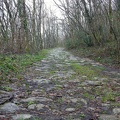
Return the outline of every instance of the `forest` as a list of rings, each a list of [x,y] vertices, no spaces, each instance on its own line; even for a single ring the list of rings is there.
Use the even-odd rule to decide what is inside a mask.
[[[45,10],[47,9],[45,5],[44,0],[33,0],[32,4],[27,1],[23,0],[1,0],[0,3],[0,52],[4,54],[5,53],[26,53],[24,52],[32,53],[36,52],[44,48],[53,47],[57,44],[58,34],[58,24],[56,21],[56,16],[49,10],[50,11]]]
[[[120,118],[120,0],[0,0],[0,120],[119,120]],[[52,6],[48,5],[51,3]]]
[[[92,51],[90,52],[83,52],[83,54],[87,54],[87,56],[91,56],[91,55],[102,59],[104,58],[108,58],[109,59],[105,60],[107,64],[113,58],[112,63],[115,64],[119,64],[120,62],[120,37],[119,39],[120,33],[119,29],[120,25],[120,1],[118,0],[73,0],[75,1],[69,0],[59,0],[59,3],[56,3],[61,10],[64,11],[64,17],[65,17],[63,30],[64,30],[64,37],[66,45],[67,48],[70,49],[83,48],[83,51]]]
[[[56,15],[55,15],[53,11],[47,8],[44,0],[34,0],[30,3],[24,0],[1,0],[0,3],[0,53],[3,54],[18,53],[16,54],[23,53],[35,53],[45,48],[52,48],[64,44],[66,48],[70,49],[83,48],[87,51],[91,50],[93,52],[97,51],[97,57],[108,57],[108,61],[112,60],[112,64],[119,64],[120,60],[120,39],[119,35],[120,21],[120,4],[119,0],[62,0],[53,0],[57,7],[61,10],[62,14],[62,18],[60,18]],[[92,48],[96,48],[92,50]],[[83,53],[86,54],[88,53]]]

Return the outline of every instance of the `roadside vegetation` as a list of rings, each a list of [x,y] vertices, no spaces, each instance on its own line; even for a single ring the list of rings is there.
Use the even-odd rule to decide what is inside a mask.
[[[26,67],[28,67],[32,65],[34,63],[41,60],[47,55],[48,51],[49,50],[41,50],[41,51],[35,54],[21,54],[17,55],[19,54],[5,55],[0,55],[0,83],[3,83],[8,82],[14,78],[17,77],[18,79],[22,79],[20,75],[19,76],[20,72],[21,72],[25,71]]]
[[[46,10],[46,3],[42,0],[35,1],[35,0],[31,1],[19,0],[12,0],[14,1],[8,0],[4,0],[0,1],[0,84],[8,82],[16,78],[21,79],[20,71],[22,73],[25,69],[27,67],[38,61],[39,61],[44,58],[48,51],[43,49],[47,49],[55,47],[58,43],[59,37],[59,33],[58,35],[59,28],[56,15],[50,10]],[[8,87],[4,89],[9,89]]]
[[[94,79],[92,78],[97,77],[101,75],[101,73],[100,75],[101,69],[97,68],[98,67],[95,68],[91,66],[87,65],[83,66],[76,63],[72,63],[74,64],[71,64],[72,68],[75,70],[76,74],[83,76],[89,77],[87,78],[90,79]]]
[[[65,43],[64,44],[66,48],[70,50],[72,49],[76,50],[72,53],[76,53],[81,56],[82,53],[84,56],[93,58],[98,61],[104,63],[106,63],[110,65],[114,64],[116,67],[120,68],[120,18],[120,1],[118,0],[107,0],[109,1],[103,0],[73,0],[75,1],[68,0],[64,0],[66,1],[61,1],[57,3],[56,3],[63,12],[64,10],[64,17],[66,18],[63,22],[64,29],[63,30],[65,35],[64,39]]]
[[[115,47],[112,47],[112,42],[110,46],[109,44],[107,47],[107,45],[103,47],[88,47],[84,45],[85,46],[76,46],[76,48],[70,49],[66,48],[73,53],[75,55],[80,57],[84,57],[92,59],[105,65],[110,67],[114,67],[114,68],[118,69],[120,68],[120,64],[117,62],[116,55],[117,53]]]

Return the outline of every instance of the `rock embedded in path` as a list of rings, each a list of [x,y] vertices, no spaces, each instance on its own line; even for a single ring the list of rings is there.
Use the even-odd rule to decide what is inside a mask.
[[[39,104],[37,105],[36,106],[36,107],[38,111],[44,108],[46,106],[43,104]]]
[[[84,99],[79,100],[82,102],[87,106],[87,101]]]
[[[105,107],[110,107],[110,104],[106,103],[102,103],[102,106]]]
[[[31,98],[23,99],[22,98],[21,102],[48,102],[53,100],[43,97],[29,97]]]
[[[100,115],[99,120],[120,120],[120,116],[111,115],[107,115],[103,114],[104,115]]]
[[[69,112],[74,112],[75,110],[75,108],[68,108],[64,111]]]
[[[85,82],[84,82],[80,85],[85,86],[101,86],[103,83],[99,81],[87,81]]]
[[[0,105],[1,105],[7,102],[12,100],[14,98],[14,94],[9,92],[3,91],[0,90]]]
[[[72,100],[71,98],[71,102],[76,103],[78,102],[78,99],[77,98],[73,98]]]
[[[3,111],[13,113],[21,109],[15,104],[13,103],[7,103],[3,105],[0,109],[0,111]]]
[[[120,116],[120,108],[114,108],[113,111],[114,114],[119,114]]]
[[[44,79],[34,79],[31,81],[36,82],[39,84],[41,84],[46,83],[46,84],[50,83],[50,80]]]
[[[30,110],[31,110],[35,109],[36,105],[37,104],[31,104],[33,105],[29,105],[28,108]]]
[[[31,98],[23,99],[22,98],[21,102],[35,102],[36,101],[36,97],[29,97]]]
[[[33,105],[29,105],[28,108],[30,110],[37,109],[38,111],[44,108],[46,106],[43,104],[31,104]]]
[[[12,117],[13,119],[14,120],[30,120],[32,117],[32,115],[28,114],[18,114]]]
[[[110,104],[106,103],[102,103],[101,106],[102,104],[102,110],[104,111],[108,111],[110,107]]]
[[[39,94],[43,93],[43,90],[39,90],[39,88],[37,91],[37,89],[33,91],[32,92],[31,94],[35,96],[37,95],[41,95]]]
[[[87,81],[87,83],[88,85],[97,86],[101,85],[100,81]]]
[[[55,90],[56,88],[52,86],[51,88],[51,86],[47,88],[46,91],[47,92]]]
[[[66,88],[70,86],[68,84],[64,84],[63,87]]]

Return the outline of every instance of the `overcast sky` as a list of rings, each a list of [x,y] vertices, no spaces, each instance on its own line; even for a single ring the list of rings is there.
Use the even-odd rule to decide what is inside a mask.
[[[57,17],[61,18],[62,16],[61,10],[57,7],[53,0],[44,0],[48,9],[51,9],[56,16],[57,14]],[[56,2],[60,0],[55,0]]]
[[[44,1],[46,5],[48,10],[50,10],[51,9],[55,15],[59,18],[62,18],[62,12],[61,11],[54,2],[53,0],[44,0]],[[26,0],[27,3],[31,6],[31,5],[33,1],[34,0]],[[59,0],[54,0],[58,3]]]

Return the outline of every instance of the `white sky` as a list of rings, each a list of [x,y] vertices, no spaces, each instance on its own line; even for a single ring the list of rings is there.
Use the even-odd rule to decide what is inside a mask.
[[[46,4],[47,8],[47,9],[51,9],[55,15],[59,18],[63,17],[62,16],[61,10],[57,7],[53,0],[44,0]],[[60,0],[55,0],[56,2]]]
[[[64,18],[62,16],[62,12],[61,11],[54,2],[53,0],[44,0],[44,1],[46,5],[48,10],[52,10],[55,15],[59,18]],[[29,5],[33,4],[30,2],[33,2],[33,0],[26,0],[26,1]],[[57,2],[60,0],[55,0]]]

